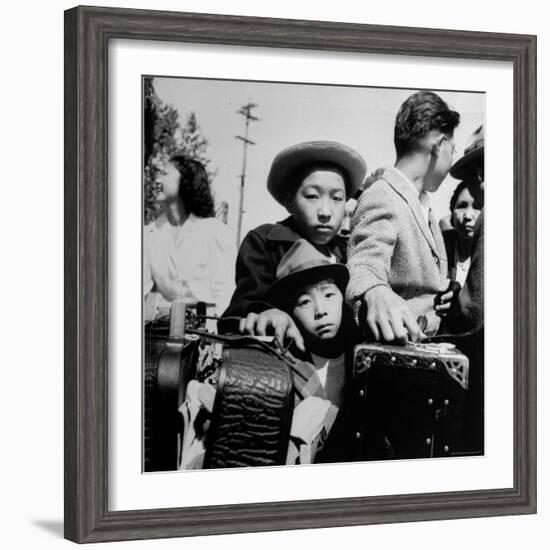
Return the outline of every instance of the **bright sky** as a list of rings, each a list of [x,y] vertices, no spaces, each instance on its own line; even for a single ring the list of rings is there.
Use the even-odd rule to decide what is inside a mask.
[[[328,140],[340,142],[357,150],[366,161],[369,174],[379,167],[393,165],[395,158],[393,142],[393,131],[395,116],[402,102],[416,90],[343,86],[155,77],[153,85],[160,98],[177,109],[182,123],[189,112],[194,111],[204,134],[209,141],[208,154],[211,161],[210,169],[217,170],[213,183],[213,191],[217,201],[226,200],[229,205],[228,228],[236,234],[240,176],[242,168],[243,143],[234,136],[244,134],[244,117],[236,113],[245,103],[252,102],[258,105],[251,113],[261,120],[250,124],[249,138],[257,144],[248,148],[242,237],[249,230],[263,223],[278,221],[286,216],[286,212],[266,191],[266,182],[271,163],[276,154],[286,147],[303,141]],[[484,93],[435,91],[452,107],[461,114],[461,122],[455,133],[456,149],[461,155],[470,134],[484,121],[485,99]],[[448,214],[450,196],[458,182],[448,176],[438,191],[432,195],[432,207],[438,219]]]

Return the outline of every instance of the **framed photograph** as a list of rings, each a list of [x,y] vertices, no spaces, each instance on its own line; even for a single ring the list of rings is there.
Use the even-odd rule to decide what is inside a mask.
[[[80,7],[65,11],[65,537],[77,543],[532,513],[536,512],[536,42],[533,36],[106,8]],[[376,314],[379,294],[387,292],[407,305],[399,322]]]

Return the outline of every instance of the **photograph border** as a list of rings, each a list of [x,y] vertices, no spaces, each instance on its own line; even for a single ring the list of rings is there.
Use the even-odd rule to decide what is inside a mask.
[[[536,36],[342,23],[79,6],[65,12],[65,173],[65,388],[64,438],[65,448],[65,537],[76,542],[91,542],[313,528],[426,520],[536,513]],[[513,63],[514,107],[514,232],[513,481],[512,488],[333,499],[120,511],[108,511],[108,317],[108,46],[111,39],[153,40],[232,45],[502,61]]]

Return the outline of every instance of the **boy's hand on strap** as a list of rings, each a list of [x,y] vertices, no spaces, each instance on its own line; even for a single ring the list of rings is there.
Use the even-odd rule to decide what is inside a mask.
[[[399,344],[405,344],[407,340],[416,341],[425,337],[405,301],[387,286],[382,285],[374,287],[365,293],[364,299],[367,307],[367,323],[376,340],[382,340]]]
[[[305,346],[303,338],[294,321],[287,313],[276,308],[272,308],[259,314],[253,313],[249,313],[246,318],[242,319],[239,326],[240,332],[252,335],[267,336],[267,330],[271,328],[276,338],[283,347],[285,339],[292,339],[300,351],[305,351]]]

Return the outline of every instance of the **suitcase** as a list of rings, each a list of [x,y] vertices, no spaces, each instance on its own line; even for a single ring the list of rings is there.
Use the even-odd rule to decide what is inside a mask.
[[[177,470],[178,446],[183,427],[181,416],[178,412],[178,408],[184,400],[187,383],[196,376],[196,363],[199,341],[184,338],[186,311],[185,304],[175,304],[170,318],[163,318],[145,325],[144,357],[143,434],[143,468],[145,472]]]
[[[355,347],[352,381],[354,416],[357,422],[355,436],[357,457],[362,460],[423,458],[462,455],[466,453],[464,442],[465,401],[468,390],[469,359],[452,344],[409,344],[405,346],[396,346],[380,344],[361,344]]]
[[[463,333],[438,335],[425,340],[426,343],[452,343],[465,354],[469,360],[468,389],[464,405],[465,411],[463,424],[464,428],[463,440],[464,442],[465,454],[478,455],[484,455],[484,329],[482,324],[469,332]]]
[[[178,302],[173,302],[170,317],[148,324],[145,330],[144,415],[144,471],[166,471],[178,469],[181,443],[184,437],[184,423],[179,410],[185,398],[187,386],[191,380],[208,380],[216,385],[216,394],[207,434],[204,468],[219,468],[285,464],[293,407],[293,383],[291,371],[278,351],[264,339],[241,335],[223,336],[206,332],[195,311]],[[223,346],[221,360],[202,362],[204,349],[213,343]]]
[[[233,338],[224,337],[225,342],[222,363],[218,378],[215,400],[207,439],[204,468],[217,468],[281,465],[285,464],[294,404],[292,372],[281,355],[272,347],[255,338],[238,336]]]

